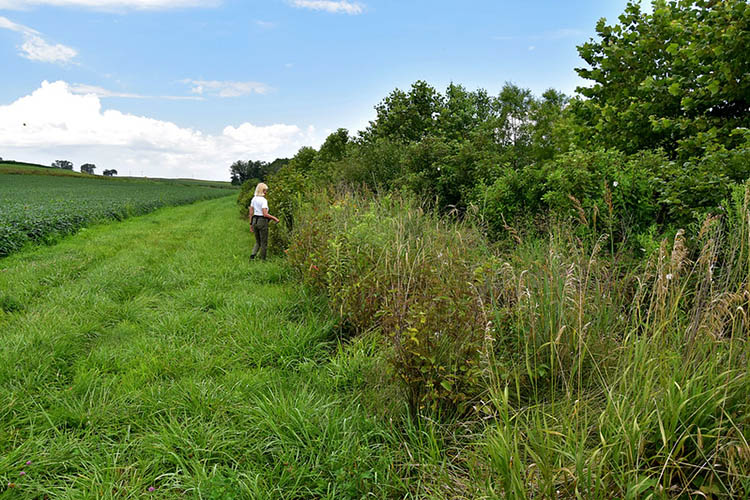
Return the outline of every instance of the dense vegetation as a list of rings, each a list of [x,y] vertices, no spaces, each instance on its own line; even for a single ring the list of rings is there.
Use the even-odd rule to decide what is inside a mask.
[[[513,84],[506,84],[497,96],[452,84],[442,93],[421,80],[406,91],[395,90],[376,106],[377,118],[354,138],[344,128],[329,136],[319,151],[303,149],[274,177],[274,183],[293,186],[344,182],[379,191],[410,191],[442,211],[475,207],[494,238],[503,237],[504,220],[525,226],[536,217],[576,215],[577,205],[597,211],[596,230],[605,229],[617,243],[643,248],[639,240],[650,234],[665,234],[690,224],[698,224],[706,214],[715,212],[732,189],[750,176],[750,85],[746,76],[750,70],[750,58],[744,47],[750,46],[750,7],[743,0],[706,1],[655,2],[653,14],[642,13],[638,4],[630,4],[617,25],[608,26],[603,20],[597,26],[598,37],[578,48],[587,66],[577,71],[592,83],[572,99],[552,89],[537,97]],[[289,197],[277,190],[278,205],[287,208]],[[618,218],[607,218],[612,204]]]
[[[283,222],[271,232],[272,246],[288,251],[289,261],[311,287],[325,293],[343,334],[354,344],[370,338],[382,398],[372,400],[372,408],[393,418],[440,421],[454,432],[468,427],[482,433],[487,457],[484,495],[509,497],[658,498],[689,496],[746,498],[750,493],[750,379],[747,371],[750,298],[750,190],[750,107],[747,74],[750,69],[750,6],[741,0],[654,2],[652,14],[631,3],[615,25],[597,24],[598,37],[578,48],[587,66],[577,71],[592,82],[571,99],[551,89],[539,97],[510,83],[496,96],[452,84],[442,93],[420,80],[407,91],[395,90],[376,106],[377,117],[354,138],[344,128],[330,135],[319,150],[304,148],[270,179],[269,202]],[[448,482],[455,486],[473,465],[463,465]]]
[[[229,191],[186,181],[139,181],[123,179],[106,179],[79,175],[35,175],[36,170],[25,166],[15,166],[12,170],[21,169],[21,173],[35,172],[31,175],[11,175],[0,170],[0,256],[8,255],[30,242],[52,241],[62,235],[71,234],[92,223],[108,220],[120,220],[129,216],[146,213],[163,206],[189,203],[199,200],[228,195]],[[62,170],[48,169],[52,172],[75,173]]]
[[[46,497],[351,498],[750,498],[750,178],[747,87],[750,6],[741,0],[655,2],[652,14],[630,4],[617,25],[598,24],[598,37],[578,49],[587,66],[579,72],[593,83],[571,99],[551,89],[539,97],[508,83],[497,96],[451,84],[442,94],[424,81],[391,93],[376,108],[376,120],[354,138],[344,129],[331,134],[319,149],[303,148],[289,161],[235,163],[242,215],[257,179],[270,183],[269,203],[283,223],[272,227],[273,247],[287,258],[250,264],[247,226],[228,198],[165,210],[116,225],[96,227],[54,248],[37,248],[0,260],[0,497]],[[4,174],[29,194],[29,181],[90,186],[85,201],[122,181],[93,178],[34,181]],[[136,191],[173,187],[144,183]]]

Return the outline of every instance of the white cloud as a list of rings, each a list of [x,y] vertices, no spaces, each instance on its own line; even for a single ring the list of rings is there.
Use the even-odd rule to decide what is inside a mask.
[[[212,135],[193,129],[180,127],[174,123],[103,108],[99,97],[93,93],[77,94],[70,85],[62,81],[51,83],[44,81],[40,88],[8,105],[0,106],[0,135],[3,139],[0,154],[3,158],[48,163],[61,157],[77,164],[92,162],[102,168],[115,168],[122,175],[132,174],[156,177],[191,177],[209,179],[228,180],[228,165],[239,159],[272,160],[278,157],[291,156],[303,145],[318,146],[322,140],[313,127],[303,128],[288,124],[261,126],[245,123],[235,126],[226,126],[220,134]]]
[[[110,90],[97,86],[82,84],[71,84],[69,87],[70,92],[77,95],[83,95],[92,94],[99,98],[106,98],[113,97],[139,99],[155,99],[178,100],[204,100],[204,98],[199,96],[182,96],[160,95],[162,96],[137,94]]]
[[[332,1],[334,0],[292,0],[292,5],[299,8],[305,8],[313,10],[320,10],[332,13],[343,13],[351,15],[356,15],[364,13],[364,7],[358,3],[352,3],[346,0]]]
[[[51,45],[44,40],[39,32],[31,28],[15,23],[4,17],[0,16],[0,28],[11,30],[22,34],[25,42],[21,45],[19,55],[30,60],[43,62],[60,63],[68,63],[72,61],[77,54],[76,50],[70,47],[60,44]]]
[[[528,51],[534,51],[536,47],[533,45],[532,45],[528,47]]]
[[[13,31],[20,32],[26,34],[39,34],[35,30],[13,22],[8,19],[4,17],[0,16],[0,28],[7,29]]]
[[[181,81],[192,86],[191,90],[194,94],[203,95],[212,95],[222,97],[237,97],[254,93],[259,94],[265,94],[272,90],[268,85],[258,82],[215,81],[186,79]]]
[[[260,20],[256,20],[255,23],[258,26],[263,29],[272,29],[276,27],[276,23],[272,22],[264,21]]]
[[[81,7],[104,10],[128,8],[142,10],[149,10],[190,7],[213,7],[221,4],[220,0],[0,0],[0,9],[24,9],[33,6],[39,6],[44,5],[60,7]]]
[[[42,62],[63,63],[70,62],[77,54],[76,50],[60,44],[50,45],[40,37],[36,36],[29,36],[21,47],[22,51],[22,56],[28,59]]]

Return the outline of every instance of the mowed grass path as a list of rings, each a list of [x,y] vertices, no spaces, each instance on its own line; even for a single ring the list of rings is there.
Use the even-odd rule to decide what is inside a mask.
[[[397,477],[388,448],[394,445],[392,435],[362,409],[350,384],[360,375],[346,363],[332,362],[338,344],[333,323],[325,319],[325,308],[290,279],[282,260],[249,262],[251,239],[246,223],[237,218],[233,196],[159,211],[119,223],[95,226],[52,247],[38,247],[0,261],[0,498],[346,498],[403,496],[402,484]]]

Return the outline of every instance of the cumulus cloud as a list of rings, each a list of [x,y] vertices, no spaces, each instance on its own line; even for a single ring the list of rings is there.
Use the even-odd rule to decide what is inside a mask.
[[[103,108],[99,97],[92,92],[84,95],[74,92],[70,85],[62,81],[51,83],[44,81],[40,88],[8,105],[0,106],[0,135],[3,139],[1,154],[3,158],[47,163],[63,157],[77,164],[88,162],[95,163],[101,168],[116,168],[120,174],[146,175],[153,177],[191,177],[209,179],[228,180],[228,165],[239,159],[272,160],[278,157],[291,156],[303,145],[318,146],[321,141],[315,129],[286,124],[262,126],[245,123],[235,126],[226,126],[220,134],[211,135],[189,128],[180,127],[174,123]]]
[[[237,97],[254,93],[259,94],[267,94],[271,89],[268,85],[258,82],[246,81],[248,82],[222,81],[215,81],[186,79],[181,81],[192,86],[191,92],[200,95],[212,95],[222,97]]]
[[[220,0],[0,0],[0,9],[23,9],[33,6],[40,6],[44,5],[60,7],[83,7],[87,8],[108,10],[115,9],[127,9],[150,10],[192,7],[213,7],[220,4]]]
[[[337,1],[331,0],[292,0],[292,5],[299,8],[304,8],[312,10],[318,10],[333,13],[342,13],[352,15],[362,14],[364,11],[364,7],[358,3],[352,3],[346,0],[341,0]]]
[[[77,54],[76,50],[61,44],[50,44],[44,40],[41,34],[37,31],[31,28],[15,23],[4,17],[0,16],[0,28],[9,30],[20,33],[24,37],[24,42],[21,46],[19,55],[28,59],[36,61],[56,63],[67,63],[72,61]]]

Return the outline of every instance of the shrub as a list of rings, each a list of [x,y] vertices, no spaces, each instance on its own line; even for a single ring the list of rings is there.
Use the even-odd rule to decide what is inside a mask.
[[[410,199],[386,197],[376,200],[343,194],[328,205],[318,198],[314,208],[303,208],[289,252],[290,263],[303,274],[307,282],[326,292],[344,327],[354,334],[378,328],[390,349],[389,359],[395,378],[403,389],[406,401],[412,414],[426,409],[454,414],[466,412],[477,399],[481,390],[481,362],[485,347],[486,321],[481,308],[481,299],[473,285],[472,256],[481,254],[481,236],[467,228],[460,230],[455,226],[425,213]]]

